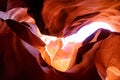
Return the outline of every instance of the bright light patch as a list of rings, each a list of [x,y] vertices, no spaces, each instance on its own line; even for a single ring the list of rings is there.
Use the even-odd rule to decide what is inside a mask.
[[[42,35],[40,38],[41,38],[43,42],[47,45],[50,44],[51,41],[56,41],[57,39],[57,37],[53,36]]]
[[[45,51],[46,51],[49,57],[50,57],[50,65],[56,69],[60,71],[64,71],[63,72],[67,70],[72,66],[73,66],[74,63],[77,55],[78,48],[83,45],[81,44],[82,42],[83,41],[93,33],[100,28],[107,29],[111,31],[114,31],[110,25],[104,22],[94,22],[90,24],[85,26],[82,28],[76,33],[67,37],[63,38],[59,38],[54,36],[40,35],[40,37],[45,44],[46,44],[45,49],[46,50],[40,53],[43,53],[40,55],[44,56],[43,59],[45,59],[45,57],[48,57],[44,55]],[[48,62],[49,62],[49,61],[45,61]]]
[[[90,24],[85,26],[82,28],[76,33],[65,38],[66,41],[69,42],[82,42],[83,41],[93,33],[100,28],[107,29],[113,32],[115,31],[108,23],[102,22],[94,22]]]

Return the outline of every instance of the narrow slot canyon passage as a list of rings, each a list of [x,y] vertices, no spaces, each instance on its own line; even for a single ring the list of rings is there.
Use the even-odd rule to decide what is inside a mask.
[[[0,80],[120,80],[120,22],[120,0],[115,0],[112,1],[108,0],[91,0],[93,1],[87,0],[0,0]]]

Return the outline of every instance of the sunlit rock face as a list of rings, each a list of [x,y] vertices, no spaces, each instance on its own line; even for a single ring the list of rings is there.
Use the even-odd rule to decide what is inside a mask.
[[[0,0],[0,40],[0,80],[120,80],[120,57],[119,53],[120,53],[119,47],[120,43],[120,27],[119,29],[120,23],[120,4],[119,0],[91,0],[93,1],[87,0]]]
[[[48,27],[50,33],[56,35],[54,34],[68,35],[74,33],[76,32],[74,31],[80,30],[78,29],[85,25],[95,21],[101,21],[113,24],[115,27],[115,23],[117,26],[118,24],[116,23],[120,23],[118,22],[120,18],[118,18],[120,13],[119,10],[119,1],[117,0],[111,2],[111,4],[109,0],[102,1],[104,0],[87,1],[89,0],[80,1],[82,0],[70,0],[72,1],[67,0],[63,1],[64,0],[57,0],[59,1],[53,0],[47,0],[43,3],[46,5],[44,5],[42,13],[44,22],[45,22],[46,27]],[[114,19],[115,21],[112,20]],[[106,4],[108,5],[105,5]],[[117,15],[117,18],[116,17]],[[116,21],[117,19],[117,22]]]

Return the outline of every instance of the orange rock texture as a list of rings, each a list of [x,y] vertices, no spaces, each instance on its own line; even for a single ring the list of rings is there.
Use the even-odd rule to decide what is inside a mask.
[[[120,80],[120,23],[120,0],[0,0],[0,80]]]

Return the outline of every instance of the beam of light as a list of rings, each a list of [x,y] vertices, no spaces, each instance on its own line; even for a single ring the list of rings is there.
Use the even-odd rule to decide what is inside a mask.
[[[70,68],[70,65],[71,67],[74,63],[75,57],[77,53],[78,48],[83,45],[81,45],[82,41],[83,41],[97,30],[100,28],[107,29],[111,31],[115,31],[108,23],[102,22],[94,22],[90,24],[85,26],[82,28],[76,33],[72,35],[68,36],[64,38],[59,38],[54,36],[42,35],[40,37],[45,44],[46,44],[45,49],[45,50],[49,56],[51,61],[51,66],[52,66],[56,69],[60,71],[65,71]],[[54,59],[55,58],[57,59]]]
[[[42,35],[41,37],[40,37],[43,42],[47,45],[50,44],[51,41],[56,41],[57,39],[57,37],[53,36]]]
[[[90,24],[85,26],[82,28],[76,33],[72,35],[66,37],[65,40],[68,42],[82,42],[83,41],[89,36],[93,33],[100,28],[106,29],[111,31],[114,32],[115,31],[108,23],[104,22],[94,22]]]

